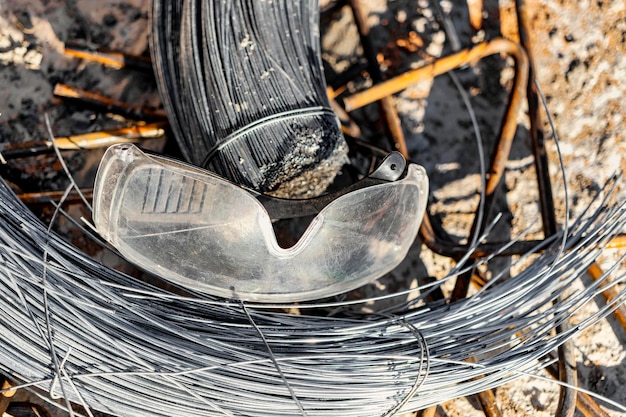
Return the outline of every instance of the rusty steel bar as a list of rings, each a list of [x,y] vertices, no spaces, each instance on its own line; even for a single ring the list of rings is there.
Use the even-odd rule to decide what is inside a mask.
[[[16,391],[15,389],[10,389],[14,386],[6,379],[2,383],[0,397],[0,416],[4,415],[6,411],[12,400],[12,397],[15,395]]]
[[[483,0],[468,0],[467,2],[469,14],[469,20],[472,27],[476,32],[482,28],[483,14]]]
[[[490,256],[496,253],[500,256],[522,255],[531,252],[540,252],[539,246],[544,240],[521,240],[510,244],[510,242],[487,242],[479,245],[472,251],[472,257],[479,258]],[[442,236],[437,236],[433,231],[430,220],[427,220],[420,231],[420,234],[425,245],[431,250],[437,254],[455,259],[459,259],[465,255],[471,248],[466,244],[461,244],[443,239]],[[509,245],[504,249],[502,249],[504,245]]]
[[[431,79],[437,76],[495,54],[505,54],[511,56],[518,62],[516,72],[522,70],[527,75],[527,56],[519,44],[503,38],[497,38],[490,41],[479,44],[469,49],[465,49],[445,57],[438,58],[434,61],[419,68],[413,69],[375,85],[362,92],[358,92],[343,98],[345,109],[349,112],[375,102],[385,97],[397,93],[418,82]],[[526,87],[526,82],[519,84],[520,91],[524,91]]]
[[[502,414],[496,403],[495,396],[491,389],[486,390],[471,396],[480,404],[480,405],[486,417],[502,417]],[[463,283],[467,282],[467,286],[469,287],[469,283],[474,280],[478,281],[481,277],[477,275],[477,270],[469,270],[461,276],[457,278],[457,284],[462,280]],[[456,301],[466,297],[467,295],[467,289],[463,290],[458,289],[462,287],[456,284],[451,295],[451,301]]]
[[[65,45],[63,53],[67,56],[101,64],[115,69],[130,68],[134,68],[139,70],[152,72],[152,66],[150,58],[141,56],[126,54],[118,52],[106,51],[93,51],[70,45]]]
[[[166,122],[159,122],[151,124],[140,125],[119,129],[88,133],[64,137],[55,137],[54,142],[58,148],[65,150],[93,149],[105,147],[118,143],[132,143],[144,139],[152,139],[162,137],[165,133]]]
[[[386,97],[381,100],[381,105],[389,131],[391,135],[395,149],[402,154],[405,158],[409,159],[409,154],[401,124],[400,118],[395,108],[395,105],[392,97]]]
[[[73,100],[77,100],[84,104],[97,107],[109,112],[121,115],[136,120],[158,119],[165,120],[167,116],[164,110],[154,110],[145,108],[141,106],[115,100],[109,97],[89,91],[59,83],[54,86],[53,94],[59,97]]]
[[[576,399],[576,408],[586,417],[610,417],[608,413],[607,413],[595,402],[591,396],[586,393],[582,393],[578,392]]]
[[[435,417],[437,413],[437,407],[439,407],[435,405],[425,409],[421,410],[416,413],[416,417]]]
[[[146,139],[156,139],[164,136],[167,122],[158,122],[153,124],[139,125],[125,128],[75,135],[64,137],[57,137],[49,141],[42,141],[28,142],[17,144],[0,144],[0,163],[6,163],[6,160],[50,153],[54,151],[54,145],[61,150],[69,150],[92,149],[106,147],[118,143],[134,143]]]
[[[577,386],[577,371],[573,341],[570,339],[558,348],[558,371],[558,379],[563,382],[567,383],[572,386]],[[567,387],[561,387],[556,415],[562,417],[573,417],[576,408],[577,393],[574,389]],[[563,333],[569,329],[569,324],[562,324],[556,327],[556,332]]]
[[[349,0],[353,13],[356,26],[358,30],[365,57],[368,63],[368,71],[375,84],[382,82],[383,78],[376,57],[376,50],[370,38],[370,27],[367,21],[367,12],[360,0]],[[391,95],[386,95],[379,99],[381,109],[385,117],[386,124],[393,141],[395,149],[404,155],[406,159],[409,158],[406,142],[402,128],[401,122]]]
[[[548,162],[539,110],[539,103],[537,87],[535,83],[535,72],[532,57],[532,47],[529,32],[529,26],[526,6],[524,0],[515,0],[516,12],[520,41],[527,54],[529,71],[527,89],[528,112],[530,125],[530,134],[534,155],[534,162],[536,170],[544,234],[546,237],[557,233],[557,223],[548,168]],[[569,340],[558,348],[559,364],[559,380],[573,386],[577,385],[577,373],[573,341]],[[575,413],[577,392],[573,389],[562,385],[560,392],[559,401],[556,415],[560,417],[572,417]],[[566,321],[557,326],[556,331],[560,333],[567,332],[569,325]]]
[[[478,245],[473,252],[473,257],[478,258],[489,256],[498,253],[498,256],[503,256],[522,255],[526,253],[533,252],[539,253],[542,249],[537,248],[545,241],[542,239],[531,239],[529,240],[521,240],[510,244],[510,242],[488,242]],[[425,216],[424,225],[421,231],[422,238],[427,247],[438,254],[455,259],[464,256],[470,248],[467,244],[462,244],[449,240],[444,239],[440,230],[439,235],[434,231],[431,220]],[[626,236],[620,235],[609,241],[604,249],[620,249],[626,247]],[[509,245],[503,250],[504,245]]]
[[[505,115],[499,139],[489,173],[485,192],[487,196],[492,195],[501,180],[510,151],[517,125],[517,116],[521,110],[522,100],[525,94],[528,74],[528,60],[526,54],[521,46],[511,41],[502,38],[498,38],[478,45],[470,49],[466,49],[447,57],[443,57],[423,67],[408,71],[389,80],[373,86],[362,92],[356,93],[343,99],[346,111],[351,111],[403,90],[414,83],[432,78],[459,67],[497,53],[505,53],[514,58],[515,68],[515,78],[507,111]],[[438,240],[430,220],[426,215],[421,232],[427,246],[436,252],[440,249],[444,252],[456,252],[453,247],[457,245],[455,241],[444,242]],[[463,255],[457,252],[459,256]]]
[[[610,240],[606,247],[608,249],[617,249],[626,247],[626,235],[622,234],[619,235]]]
[[[626,306],[622,304],[616,309],[613,313],[616,319],[625,331],[626,333]],[[594,262],[589,268],[587,272],[595,282],[604,275],[604,272],[597,262]],[[613,301],[618,295],[618,291],[613,287],[609,287],[602,292],[602,294],[606,302],[609,303]]]
[[[485,193],[487,199],[485,209],[485,215],[489,214],[489,205],[495,191],[502,178],[510,152],[517,126],[517,116],[521,110],[522,100],[525,94],[528,77],[528,59],[522,47],[516,43],[502,38],[498,38],[478,45],[470,49],[466,49],[446,57],[439,58],[432,63],[420,68],[408,71],[389,80],[373,86],[366,90],[344,98],[344,105],[347,111],[353,110],[376,101],[383,97],[396,93],[419,81],[430,79],[436,76],[493,54],[504,53],[514,58],[515,66],[515,77],[511,95],[489,171]],[[422,228],[427,228],[428,224]]]
[[[532,57],[532,47],[529,35],[526,7],[522,0],[516,0],[518,28],[521,43],[528,57],[529,68],[528,83],[526,92],[528,104],[528,115],[530,126],[530,135],[534,156],[534,161],[538,183],[539,195],[542,219],[544,230],[547,236],[551,235],[556,233],[558,228],[548,167],[548,160],[543,127],[539,111],[539,103],[537,87],[535,83],[535,72],[534,63]]]
[[[333,111],[341,122],[341,128],[343,133],[353,138],[357,138],[361,136],[361,132],[360,128],[356,123],[336,100],[335,100],[332,89],[328,88],[327,92],[329,99],[330,104]]]
[[[579,392],[576,398],[576,408],[586,417],[609,417],[609,415],[594,401],[592,397],[585,393]],[[558,369],[556,365],[552,365],[545,368],[546,370],[553,378],[558,379],[559,373]]]
[[[18,195],[18,198],[27,205],[32,206],[51,204],[51,202],[59,202],[65,193],[65,191],[44,191],[38,192],[22,193]],[[70,203],[81,203],[84,201],[76,191],[71,191],[63,202]],[[85,188],[80,190],[86,200],[92,200],[93,196],[93,188]]]

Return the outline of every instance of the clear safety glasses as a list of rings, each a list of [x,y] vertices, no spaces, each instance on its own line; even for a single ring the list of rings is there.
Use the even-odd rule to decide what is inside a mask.
[[[428,192],[428,180],[423,168],[414,164],[407,165],[400,153],[391,153],[371,175],[338,193],[307,200],[291,200],[272,198],[241,187],[202,169],[163,157],[145,154],[133,145],[123,144],[109,148],[101,161],[94,188],[93,216],[97,231],[131,262],[151,273],[191,289],[223,297],[262,302],[294,302],[326,297],[353,289],[386,274],[402,261],[416,237],[425,209]],[[272,225],[272,220],[306,215],[318,213],[297,243],[289,248],[280,248]]]

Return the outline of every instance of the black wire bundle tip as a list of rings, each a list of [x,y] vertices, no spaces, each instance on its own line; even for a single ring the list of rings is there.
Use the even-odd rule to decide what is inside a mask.
[[[319,8],[316,0],[291,1],[225,0],[154,0],[152,14],[152,53],[159,88],[177,141],[187,161],[206,168],[235,182],[263,192],[273,192],[284,197],[306,197],[321,194],[347,159],[347,148],[335,115],[330,109],[322,67],[319,37]]]

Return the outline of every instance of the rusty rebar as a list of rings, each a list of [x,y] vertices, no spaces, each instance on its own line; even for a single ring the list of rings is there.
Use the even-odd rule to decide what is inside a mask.
[[[589,394],[580,392],[576,398],[576,408],[586,417],[610,417],[593,399]],[[558,379],[559,375],[558,367],[556,365],[552,365],[545,368],[546,370],[553,378]]]
[[[71,57],[101,64],[108,67],[116,69],[129,68],[152,72],[152,67],[150,58],[147,57],[110,51],[91,50],[74,45],[68,45],[66,44],[64,48],[64,54]]]
[[[527,75],[527,60],[526,55],[522,48],[516,43],[504,38],[498,38],[479,44],[471,48],[462,50],[448,56],[439,58],[419,68],[409,70],[371,87],[364,91],[355,93],[343,99],[345,109],[349,112],[375,102],[385,97],[397,93],[418,82],[432,79],[437,76],[460,67],[470,64],[488,56],[501,53],[511,56],[518,62],[516,71],[522,69]],[[519,84],[520,91],[524,93],[526,82]]]
[[[2,383],[1,387],[0,400],[0,416],[4,415],[8,407],[12,401],[12,397],[16,394],[16,389],[10,389],[14,386],[6,379]]]
[[[54,140],[42,141],[31,141],[18,144],[0,144],[0,162],[5,164],[7,160],[50,153],[54,152],[54,146],[61,150],[70,150],[93,149],[105,147],[118,143],[135,143],[141,140],[159,138],[164,136],[167,122],[158,122],[150,124],[139,125],[118,129],[87,133],[62,137],[55,137]]]
[[[350,3],[353,13],[356,26],[358,30],[365,57],[368,63],[368,72],[375,84],[384,81],[376,57],[376,50],[370,38],[370,27],[367,21],[367,13],[360,0],[351,0]],[[379,99],[381,109],[384,115],[387,127],[396,150],[403,154],[407,158],[409,157],[403,130],[400,119],[391,95],[385,95]]]
[[[610,240],[606,247],[608,249],[615,249],[622,248],[626,247],[626,235],[622,234],[619,235]]]
[[[101,109],[107,112],[113,113],[135,120],[141,120],[145,121],[154,120],[165,120],[167,116],[164,110],[156,109],[151,109],[117,100],[111,98],[97,93],[59,83],[54,86],[53,94],[59,97],[79,101],[81,104]]]
[[[35,206],[46,205],[55,202],[60,202],[66,191],[42,191],[40,192],[36,192],[22,193],[18,195],[19,199],[28,206]],[[64,199],[64,203],[81,203],[84,201],[81,197],[79,193],[75,191],[71,191]],[[81,189],[81,194],[88,200],[92,200],[93,196],[93,188]]]
[[[528,113],[530,125],[530,134],[534,155],[534,162],[536,170],[544,235],[547,237],[557,233],[557,224],[548,168],[548,162],[539,110],[539,102],[537,88],[535,81],[535,72],[532,57],[532,46],[530,40],[526,6],[524,0],[516,0],[516,12],[520,41],[527,54],[529,70],[527,89]],[[558,348],[558,357],[559,379],[571,386],[577,386],[577,373],[573,342],[569,340]],[[577,394],[575,390],[563,385],[560,390],[559,402],[556,415],[563,417],[572,417],[575,411]],[[556,327],[556,332],[567,332],[569,326],[568,322],[563,322]]]
[[[614,316],[626,333],[626,307],[623,303],[615,309],[613,313]],[[594,262],[587,271],[591,278],[595,281],[599,280],[604,274],[604,272],[598,263]],[[619,296],[618,291],[613,287],[609,287],[602,291],[602,294],[606,302],[606,303],[610,303]]]
[[[537,87],[535,83],[535,73],[534,63],[532,57],[532,47],[529,35],[528,23],[526,15],[526,9],[523,1],[517,0],[516,4],[518,24],[518,30],[522,47],[524,48],[528,57],[529,72],[528,75],[528,83],[526,91],[528,106],[528,116],[530,127],[530,135],[534,156],[534,160],[539,192],[539,199],[544,233],[548,236],[555,234],[557,231],[557,224],[555,210],[548,166],[548,162],[547,151],[545,145],[545,137],[539,111],[539,103]]]

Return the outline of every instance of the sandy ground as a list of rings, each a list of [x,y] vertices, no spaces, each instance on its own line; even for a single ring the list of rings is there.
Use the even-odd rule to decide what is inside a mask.
[[[63,55],[63,43],[76,40],[138,55],[148,54],[148,0],[97,1],[93,0],[0,0],[0,137],[2,143],[46,139],[42,114],[49,113],[57,136],[120,126],[123,122],[53,97],[52,88],[59,82],[99,92],[119,100],[156,107],[160,103],[150,74],[128,70],[120,71],[86,63]],[[528,0],[537,73],[560,136],[572,217],[581,211],[610,176],[626,167],[626,142],[623,132],[626,103],[626,7],[622,1],[586,1]],[[411,87],[395,97],[412,157],[426,167],[431,178],[432,196],[431,210],[438,215],[449,232],[463,237],[467,232],[477,200],[478,166],[471,124],[454,87],[447,78],[443,77]],[[381,51],[380,63],[390,76],[422,63],[426,58],[452,53],[449,40],[426,1],[368,1],[367,6],[372,32]],[[580,335],[575,341],[581,386],[626,406],[626,336],[612,317]],[[510,224],[502,234],[505,239],[531,226],[535,237],[540,237],[536,187],[525,118],[520,114],[517,136],[506,171],[506,195],[498,204]],[[457,73],[472,98],[485,143],[492,143],[497,136],[511,75],[510,64],[495,58]],[[523,378],[496,390],[498,401],[505,415],[553,416],[557,403],[558,386],[535,378]],[[485,1],[482,30],[471,29],[468,9],[460,2],[442,2],[443,10],[451,17],[463,47],[501,34],[514,38],[511,0]],[[322,43],[328,68],[339,73],[347,68],[361,52],[349,13],[341,13],[324,22]],[[46,168],[54,159],[42,156],[28,162],[16,161],[8,165],[25,173],[11,178],[24,191],[59,188],[62,177]],[[564,184],[557,161],[555,143],[548,134],[548,151],[558,219],[565,219]],[[421,263],[410,267],[411,274],[426,269],[431,276],[442,276],[451,262],[421,249]],[[94,160],[99,159],[98,152],[70,155],[70,163],[87,183]],[[450,416],[482,415],[471,401],[460,399],[440,406]],[[377,118],[376,110],[369,108],[353,116],[365,125]],[[608,251],[601,257],[606,267],[624,253],[623,249]],[[612,416],[626,416],[610,405],[604,409]],[[594,310],[592,305],[573,320],[579,319]],[[493,269],[506,267],[507,261],[493,264]],[[618,198],[623,202],[626,192],[620,188]],[[375,134],[375,128],[363,132]],[[390,285],[388,280],[377,286]]]

